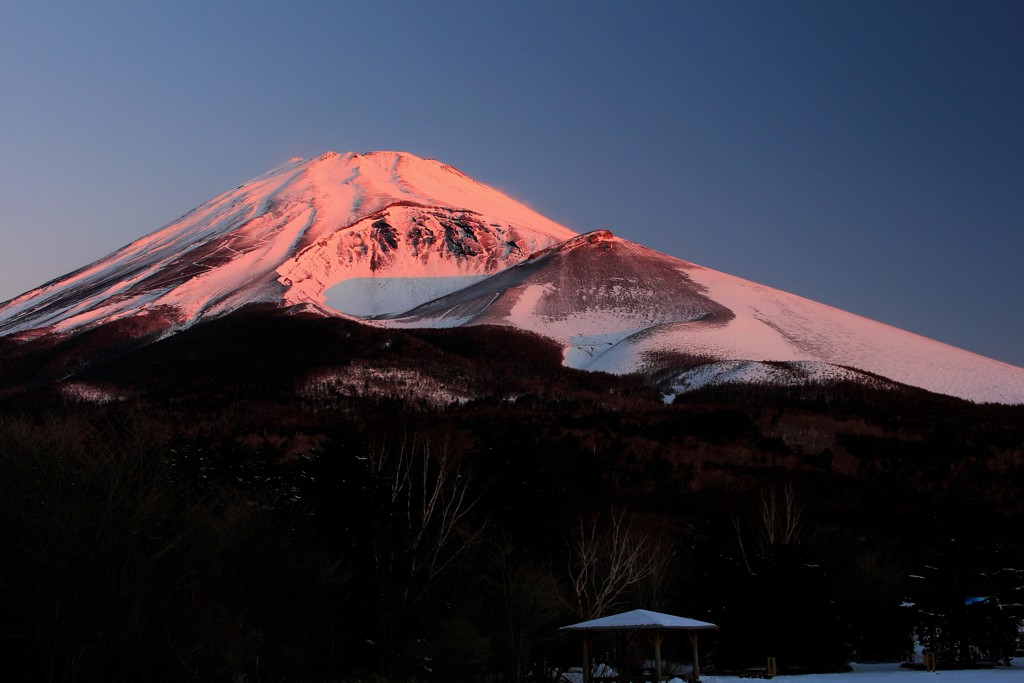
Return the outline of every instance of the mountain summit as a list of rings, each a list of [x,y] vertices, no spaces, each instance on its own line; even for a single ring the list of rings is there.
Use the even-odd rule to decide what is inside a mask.
[[[360,155],[328,153],[309,161],[295,159],[206,203],[167,226],[90,265],[0,305],[0,335],[23,340],[55,334],[68,334],[131,317],[137,328],[162,336],[252,304],[310,308],[322,315],[359,317],[368,324],[397,327],[507,326],[539,333],[561,343],[566,366],[621,374],[639,372],[658,379],[667,396],[718,382],[756,382],[772,384],[849,381],[884,387],[897,382],[981,402],[1024,403],[1024,370],[824,305],[668,256],[602,231],[579,235],[442,163],[395,151]]]
[[[406,293],[402,303],[413,305],[453,290],[463,283],[458,278],[483,276],[502,269],[540,250],[576,234],[447,165],[405,153],[385,152],[337,154],[330,152],[308,161],[295,159],[205,203],[165,227],[122,248],[107,257],[0,305],[0,335],[36,336],[47,332],[65,332],[130,316],[153,316],[155,325],[177,328],[254,303],[324,305],[324,292],[336,283],[363,278],[429,278],[432,284],[420,287],[423,299]]]

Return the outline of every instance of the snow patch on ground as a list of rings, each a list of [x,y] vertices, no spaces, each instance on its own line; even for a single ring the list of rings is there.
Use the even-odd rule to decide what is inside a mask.
[[[459,290],[486,279],[486,275],[470,276],[422,277],[360,277],[343,280],[324,291],[326,307],[352,316],[367,317],[399,313]]]
[[[440,407],[468,401],[470,397],[457,392],[453,388],[415,370],[410,369],[381,367],[374,364],[356,361],[345,368],[321,372],[305,381],[298,389],[297,393],[301,397],[314,402],[328,404],[337,397],[361,397],[393,399],[424,403],[433,407]]]
[[[779,386],[795,386],[848,381],[876,385],[880,388],[890,388],[892,384],[851,369],[825,363],[810,361],[788,362],[770,362],[733,360],[710,363],[682,372],[669,383],[666,402],[670,402],[678,394],[696,390],[704,387],[727,384],[759,384]]]
[[[1011,661],[1011,667],[1002,667],[989,669],[945,670],[934,672],[920,671],[903,668],[898,663],[868,664],[850,663],[852,672],[828,674],[778,675],[771,679],[776,682],[801,683],[1009,683],[1024,680],[1024,659],[1018,658]],[[754,678],[744,677],[702,674],[700,679],[706,683],[749,683]],[[583,679],[582,671],[577,669],[562,674],[558,683],[582,683]]]
[[[831,674],[779,675],[771,680],[794,683],[1009,683],[1024,680],[1024,660],[1015,659],[1010,667],[987,669],[957,670],[946,670],[934,672],[918,671],[901,668],[899,664],[851,664],[852,671],[847,673]],[[701,679],[707,683],[745,683],[751,679],[728,676],[707,676],[702,674]]]
[[[60,386],[60,393],[66,399],[78,402],[102,405],[118,401],[124,400],[123,396],[93,384],[82,382],[69,382]]]

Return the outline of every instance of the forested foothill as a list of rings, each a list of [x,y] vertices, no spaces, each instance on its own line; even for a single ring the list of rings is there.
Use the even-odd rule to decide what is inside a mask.
[[[575,371],[562,367],[560,349],[541,338],[499,328],[388,331],[337,319],[254,310],[196,326],[166,339],[150,340],[138,320],[26,344],[0,338],[0,647],[4,680],[122,681],[539,681],[578,664],[580,643],[558,627],[637,606],[718,623],[720,631],[701,640],[703,671],[741,671],[775,657],[782,672],[841,671],[848,661],[906,661],[916,643],[935,652],[939,667],[997,666],[1013,655],[1024,597],[1024,406],[978,405],[909,388],[725,386],[684,394],[668,405],[652,379]],[[665,656],[688,662],[690,642],[668,638]],[[598,640],[593,655],[600,660],[615,643]]]

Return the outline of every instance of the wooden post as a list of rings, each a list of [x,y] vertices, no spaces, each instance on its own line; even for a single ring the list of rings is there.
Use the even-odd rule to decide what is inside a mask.
[[[592,670],[589,649],[589,635],[584,632],[582,645],[583,651],[583,677],[584,683],[591,683],[592,677]]]
[[[663,638],[663,631],[657,631],[654,636],[655,656],[655,672],[654,683],[661,683],[662,681],[661,643]]]
[[[617,631],[619,670],[619,674],[626,676],[630,675],[629,649],[629,633],[625,631]]]
[[[698,646],[697,631],[689,631],[689,636],[693,646],[693,678],[694,682],[699,682],[700,680]]]

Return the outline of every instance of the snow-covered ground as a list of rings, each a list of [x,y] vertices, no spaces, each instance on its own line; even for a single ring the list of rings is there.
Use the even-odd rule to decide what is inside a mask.
[[[910,670],[902,668],[897,664],[852,664],[853,672],[838,674],[814,674],[795,676],[784,675],[776,676],[773,681],[789,681],[797,683],[986,683],[999,683],[1024,682],[1024,659],[1018,659],[1012,661],[1012,666],[1007,668],[963,670],[951,670],[932,672]],[[750,679],[727,676],[701,675],[701,680],[707,683],[748,683]]]
[[[1024,657],[1011,660],[1011,666],[990,669],[946,670],[931,672],[914,670],[903,668],[897,663],[867,664],[851,663],[852,672],[829,674],[780,675],[770,679],[776,682],[805,683],[1007,683],[1024,681]],[[756,678],[702,674],[700,681],[707,683],[748,683]],[[561,680],[567,683],[582,683],[582,673],[578,670],[564,673]],[[667,683],[682,683],[680,678],[666,678]]]

